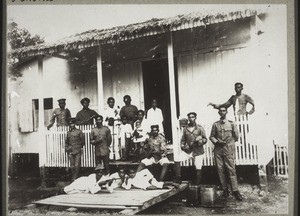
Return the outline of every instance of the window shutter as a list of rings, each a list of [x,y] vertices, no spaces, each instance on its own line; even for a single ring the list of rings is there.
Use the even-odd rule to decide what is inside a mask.
[[[27,101],[22,101],[19,105],[19,124],[19,128],[20,132],[33,132],[33,105],[31,100],[25,100]]]

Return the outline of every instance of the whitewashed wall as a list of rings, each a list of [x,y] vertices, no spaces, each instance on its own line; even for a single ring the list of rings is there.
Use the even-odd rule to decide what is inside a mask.
[[[252,27],[252,38],[245,48],[236,47],[235,49],[221,50],[205,53],[198,52],[193,54],[183,55],[178,57],[178,69],[180,108],[181,117],[186,117],[187,112],[194,111],[198,113],[198,122],[204,126],[209,136],[212,123],[219,118],[217,111],[212,108],[207,106],[208,102],[219,103],[226,102],[234,93],[234,82],[241,82],[245,85],[243,92],[249,95],[254,99],[256,106],[256,112],[252,115],[250,119],[252,123],[252,142],[258,144],[259,164],[266,164],[273,156],[273,139],[277,143],[284,145],[288,145],[287,134],[288,130],[287,113],[287,73],[286,36],[283,31],[280,31],[281,26],[286,26],[283,10],[278,10],[280,16],[274,14],[270,14],[263,23],[258,26],[264,33],[259,35],[255,35],[257,29]],[[233,120],[233,112],[232,107],[229,110],[228,118]]]
[[[58,108],[57,99],[62,98],[66,98],[66,107],[70,109],[72,116],[75,117],[77,112],[82,108],[80,101],[83,97],[88,97],[91,99],[90,108],[98,110],[97,103],[98,105],[97,96],[98,92],[97,85],[97,72],[81,73],[74,73],[72,67],[66,60],[55,58],[45,57],[43,63],[43,98],[53,98],[53,107]],[[35,60],[22,68],[23,76],[9,85],[8,92],[14,91],[21,96],[12,98],[9,110],[9,116],[8,120],[10,127],[9,137],[11,138],[12,150],[15,153],[36,153],[40,150],[36,147],[44,142],[39,139],[38,132],[32,132],[32,99],[38,99],[39,93],[37,61]],[[107,107],[106,101],[108,97],[113,96],[116,100],[116,106],[124,106],[123,97],[126,93],[132,97],[132,103],[140,109],[144,109],[144,101],[141,64],[140,62],[120,62],[108,67],[104,65],[103,69],[104,93],[104,107]],[[23,121],[23,131],[28,129],[29,133],[19,132],[19,122]]]

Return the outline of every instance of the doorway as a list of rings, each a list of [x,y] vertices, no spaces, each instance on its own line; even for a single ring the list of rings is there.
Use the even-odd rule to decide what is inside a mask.
[[[170,143],[172,143],[172,135],[171,118],[170,95],[169,88],[168,59],[159,59],[157,60],[146,61],[142,63],[143,79],[144,91],[144,95],[145,109],[147,110],[151,108],[152,99],[156,98],[158,102],[158,106],[162,111],[164,120],[163,124],[165,135],[166,140]]]

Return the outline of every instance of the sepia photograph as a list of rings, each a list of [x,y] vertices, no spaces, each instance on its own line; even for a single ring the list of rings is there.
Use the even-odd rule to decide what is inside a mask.
[[[289,43],[294,36],[289,31],[289,7],[285,4],[216,4],[176,3],[160,4],[71,2],[62,4],[56,1],[16,1],[7,1],[6,9],[6,121],[7,215],[158,215],[262,215],[267,214],[292,215],[294,207],[294,175],[295,147],[294,120],[290,121],[291,95],[294,91],[289,76],[295,73],[290,65],[291,61]]]

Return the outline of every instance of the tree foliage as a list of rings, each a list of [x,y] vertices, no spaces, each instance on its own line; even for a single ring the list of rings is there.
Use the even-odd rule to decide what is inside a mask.
[[[8,24],[8,28],[7,35],[8,41],[11,47],[11,49],[17,49],[23,47],[40,44],[40,43],[44,43],[44,40],[38,35],[34,35],[32,36],[30,32],[27,29],[23,28],[19,28],[17,23],[12,21]]]
[[[10,49],[13,50],[28,46],[36,45],[39,44],[44,43],[44,39],[42,38],[38,35],[32,35],[27,29],[23,28],[19,28],[17,23],[13,21],[12,20],[9,24],[8,22],[7,31],[7,40],[10,46]],[[8,63],[9,75],[13,78],[17,77],[22,76],[19,69],[16,67],[19,60],[18,58],[11,56],[10,55],[8,59]]]

